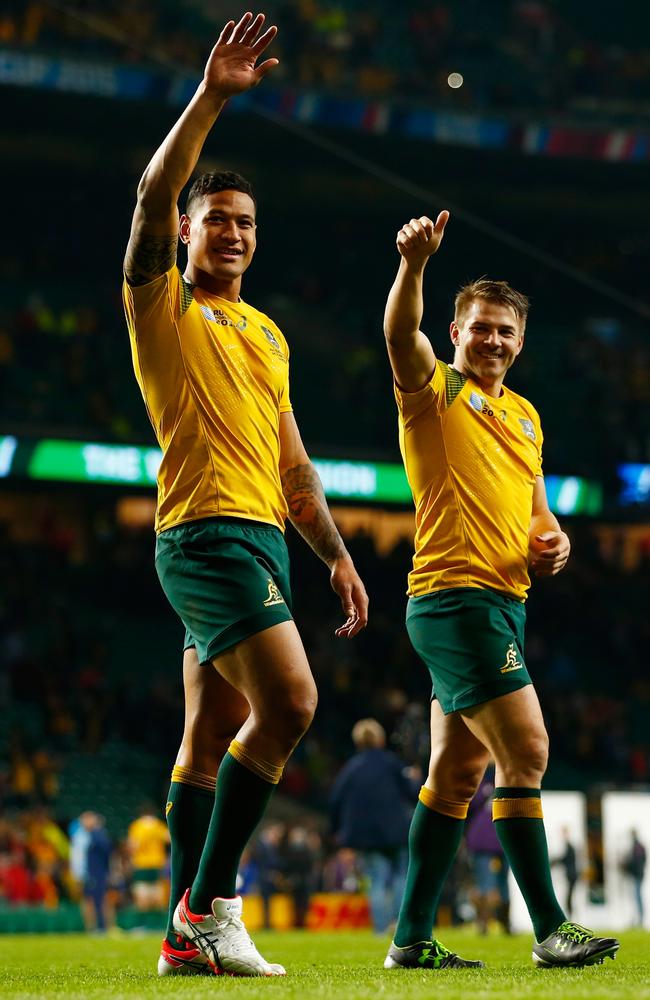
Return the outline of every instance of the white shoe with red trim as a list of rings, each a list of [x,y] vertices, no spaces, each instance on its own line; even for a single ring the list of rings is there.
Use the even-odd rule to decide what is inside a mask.
[[[229,899],[217,897],[212,902],[212,913],[200,915],[192,913],[189,908],[189,888],[176,908],[173,920],[174,929],[203,954],[215,973],[223,972],[237,976],[282,976],[287,974],[283,966],[269,963],[260,955],[248,934],[241,919],[242,909],[242,900],[240,896]]]
[[[175,948],[171,946],[167,940],[163,939],[160,956],[158,962],[158,976],[181,975],[213,975],[214,971],[201,951],[197,948],[190,945],[184,941]]]

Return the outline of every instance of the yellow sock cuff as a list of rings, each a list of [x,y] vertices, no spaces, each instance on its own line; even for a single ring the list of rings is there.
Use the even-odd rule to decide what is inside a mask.
[[[214,793],[216,784],[216,777],[196,771],[190,768],[175,765],[172,770],[171,781],[178,783],[191,785],[202,789]]]
[[[448,800],[425,786],[422,786],[419,795],[419,801],[426,807],[431,810],[452,818],[459,819],[466,819],[469,805],[468,802]]]
[[[242,765],[262,779],[272,784],[278,784],[282,777],[284,765],[279,765],[263,760],[252,753],[241,743],[236,740],[232,740],[228,749],[229,753]]]
[[[525,818],[543,819],[543,814],[541,798],[537,797],[528,797],[524,798],[502,798],[494,799],[492,805],[492,815],[493,821],[502,819]]]

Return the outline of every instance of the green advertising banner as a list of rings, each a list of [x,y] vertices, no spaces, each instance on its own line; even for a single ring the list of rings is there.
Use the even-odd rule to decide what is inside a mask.
[[[0,436],[0,478],[19,477],[44,481],[60,481],[147,487],[154,487],[162,452],[157,448],[103,443],[48,439],[25,441],[12,436]],[[379,503],[412,504],[411,495],[402,464],[314,458],[313,462],[323,483],[326,496],[333,500],[365,501]],[[561,515],[582,514],[597,516],[602,510],[602,489],[600,484],[582,478],[549,475],[545,479],[550,508]]]
[[[128,445],[118,445],[87,442],[80,442],[45,439],[36,443],[28,467],[28,476],[34,479],[123,484],[146,486],[155,485],[161,454],[159,449]]]

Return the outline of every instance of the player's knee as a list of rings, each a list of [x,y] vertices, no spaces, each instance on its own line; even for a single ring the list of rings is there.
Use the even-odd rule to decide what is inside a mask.
[[[530,733],[515,746],[508,749],[507,760],[500,762],[501,779],[506,785],[515,786],[519,785],[532,786],[540,782],[546,770],[548,761],[548,738],[545,732]]]
[[[441,758],[432,760],[429,773],[432,785],[440,794],[454,801],[464,801],[469,802],[473,797],[485,772],[488,761],[487,753],[484,757],[450,762]]]
[[[301,738],[310,726],[316,710],[317,696],[315,688],[308,687],[290,693],[282,702],[269,707],[273,727],[282,738],[293,744]]]
[[[543,776],[547,768],[548,760],[549,743],[547,733],[543,731],[530,736],[526,742],[522,755],[522,765]]]

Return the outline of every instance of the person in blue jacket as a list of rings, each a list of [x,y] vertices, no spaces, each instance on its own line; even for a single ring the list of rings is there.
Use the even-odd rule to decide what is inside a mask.
[[[351,733],[357,752],[343,767],[334,784],[330,801],[333,832],[338,846],[355,849],[359,857],[369,884],[370,905],[374,931],[384,933],[396,919],[404,887],[408,859],[407,844],[410,819],[417,796],[417,784],[409,776],[404,764],[393,752],[386,750],[386,733],[378,721],[369,718],[357,721]]]

